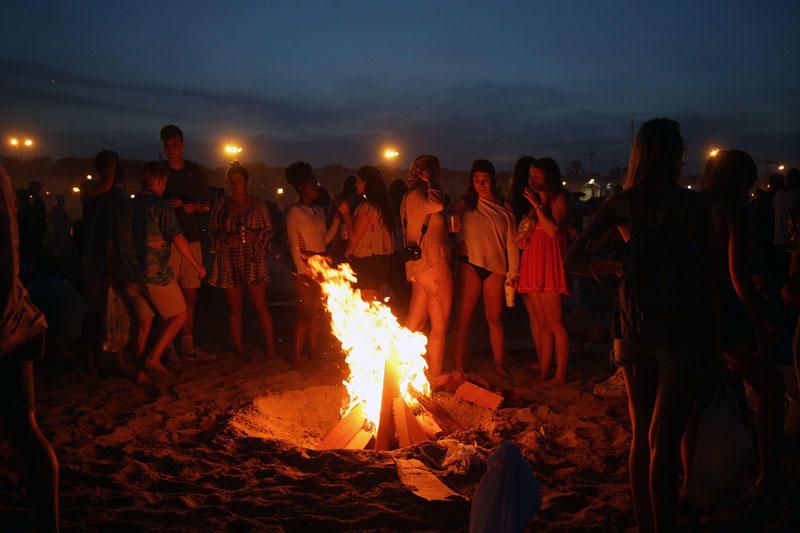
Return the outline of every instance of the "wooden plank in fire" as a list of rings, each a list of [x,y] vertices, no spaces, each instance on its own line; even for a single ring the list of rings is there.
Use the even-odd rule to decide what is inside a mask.
[[[393,402],[393,411],[395,426],[399,447],[404,448],[428,440],[428,437],[416,418],[402,397],[396,397]]]
[[[467,381],[460,385],[456,391],[456,396],[482,407],[492,410],[496,410],[503,401],[503,396]]]
[[[450,414],[444,406],[438,402],[416,391],[412,391],[413,395],[423,408],[431,414],[438,425],[440,426],[444,433],[449,434],[465,430],[466,428],[454,418]]]
[[[363,411],[363,406],[359,405],[352,410],[336,424],[332,430],[327,434],[317,448],[321,450],[326,449],[363,449],[368,443],[372,436],[371,433],[364,428],[365,421]]]

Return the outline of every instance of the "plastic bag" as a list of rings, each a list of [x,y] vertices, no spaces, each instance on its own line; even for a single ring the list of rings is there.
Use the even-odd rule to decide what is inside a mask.
[[[697,435],[691,477],[688,489],[688,495],[691,500],[700,505],[707,505],[736,502],[746,490],[749,459],[753,452],[753,448],[750,432],[744,421],[745,417],[735,391],[728,381],[720,379],[709,405],[699,412],[697,418]]]
[[[541,485],[515,445],[509,442],[503,442],[490,456],[486,473],[481,480],[474,494],[471,508],[469,529],[470,533],[501,533],[522,531],[527,521],[539,510],[541,503]]]
[[[122,298],[117,289],[110,285],[107,293],[106,312],[103,335],[102,350],[106,352],[118,352],[123,350],[127,344],[130,332],[130,316],[125,302]]]
[[[441,463],[441,468],[446,468],[450,473],[463,474],[467,473],[474,464],[482,463],[485,459],[485,453],[477,445],[472,445],[464,444],[454,439],[440,439],[437,444],[446,448],[446,453]]]

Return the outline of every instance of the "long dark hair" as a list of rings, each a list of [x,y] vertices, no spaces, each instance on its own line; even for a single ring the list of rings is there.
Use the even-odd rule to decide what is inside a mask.
[[[624,187],[626,189],[645,183],[665,188],[676,185],[680,174],[685,146],[680,130],[680,123],[663,117],[646,121],[641,127],[636,137],[630,153],[628,165],[628,173]]]
[[[510,194],[508,199],[517,222],[527,213],[530,206],[524,195],[524,191],[529,182],[529,169],[535,158],[529,156],[521,156],[516,163],[511,177],[510,190]]]
[[[483,172],[487,174],[491,177],[491,190],[493,194],[497,199],[501,199],[500,189],[494,165],[490,161],[483,159],[478,159],[473,162],[469,173],[467,191],[464,197],[467,210],[472,210],[476,209],[478,201],[478,194],[475,189],[473,180],[474,176],[477,172]]]
[[[740,150],[723,150],[707,160],[700,186],[701,190],[713,196],[736,197],[744,197],[745,193],[756,183],[758,175],[757,166],[749,154]]]
[[[357,172],[357,176],[365,182],[365,201],[377,209],[381,216],[383,223],[391,233],[395,227],[395,219],[394,212],[390,203],[387,189],[381,172],[377,167],[371,166],[362,166]]]
[[[555,160],[549,157],[543,157],[545,158],[535,159],[530,166],[541,170],[545,178],[545,188],[553,197],[564,190],[562,183],[562,177],[559,166]]]

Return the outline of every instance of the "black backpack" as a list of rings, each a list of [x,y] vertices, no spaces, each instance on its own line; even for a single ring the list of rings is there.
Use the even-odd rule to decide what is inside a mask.
[[[671,195],[669,205],[661,220],[655,224],[648,224],[643,220],[646,216],[635,218],[631,215],[631,236],[623,249],[622,266],[623,271],[618,290],[620,329],[621,338],[651,344],[670,345],[690,339],[701,331],[705,271],[706,265],[702,254],[688,233],[684,220],[690,198],[690,191],[677,187]]]

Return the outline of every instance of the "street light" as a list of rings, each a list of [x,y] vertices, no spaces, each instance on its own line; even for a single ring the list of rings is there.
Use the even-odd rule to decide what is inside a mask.
[[[94,177],[90,174],[87,174],[86,179],[88,180],[92,180],[93,178]]]
[[[391,160],[396,158],[399,156],[399,152],[393,148],[389,148],[385,150],[383,154],[385,158]]]
[[[712,158],[717,156],[720,151],[720,149],[718,148],[713,148],[709,151],[708,156]]]
[[[34,144],[32,139],[27,138],[27,139],[24,140],[24,144],[26,147],[30,147]]]
[[[781,171],[785,170],[785,165],[782,164],[778,166],[778,170]]]
[[[75,193],[80,193],[81,190],[80,189],[78,186],[74,186],[72,189],[72,192]]]
[[[280,187],[278,188],[277,189],[277,194],[279,195],[283,195],[284,193],[284,188]]]
[[[234,155],[238,154],[242,152],[242,147],[240,146],[233,145],[229,144],[224,147],[224,151],[228,154],[230,155]]]
[[[19,141],[17,138],[13,137],[9,139],[9,143],[10,145],[15,147],[19,145]]]

